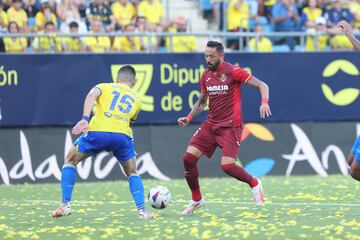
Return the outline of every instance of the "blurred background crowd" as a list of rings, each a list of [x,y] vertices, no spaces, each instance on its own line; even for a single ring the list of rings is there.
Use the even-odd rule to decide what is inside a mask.
[[[212,0],[98,0],[0,0],[0,29],[2,36],[0,43],[0,51],[13,53],[22,52],[137,52],[141,51],[152,52],[180,52],[203,51],[199,47],[202,43],[196,32],[228,32],[257,33],[256,38],[252,35],[241,37],[229,37],[225,38],[226,47],[230,50],[258,51],[262,52],[299,50],[306,51],[323,51],[352,49],[350,42],[339,31],[335,26],[338,21],[344,20],[352,24],[355,33],[360,29],[360,0]],[[187,2],[196,8],[198,16],[194,17],[190,10],[181,7],[180,2]],[[299,36],[285,35],[290,32],[302,32],[307,36],[302,44]],[[162,33],[174,33],[172,37],[160,35]],[[272,36],[271,33],[283,33],[284,36]],[[169,6],[176,9],[169,15]],[[16,34],[28,34],[23,36],[11,35]],[[69,33],[73,35],[63,36]]]

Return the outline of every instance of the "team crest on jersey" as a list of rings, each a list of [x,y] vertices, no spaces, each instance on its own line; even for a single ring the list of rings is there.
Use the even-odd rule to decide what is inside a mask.
[[[220,76],[220,80],[221,82],[225,82],[227,79],[226,75],[225,74],[221,74]]]

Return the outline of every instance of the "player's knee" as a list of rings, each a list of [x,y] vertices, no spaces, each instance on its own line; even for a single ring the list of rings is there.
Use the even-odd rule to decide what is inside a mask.
[[[77,164],[77,160],[76,162],[74,157],[68,157],[68,155],[65,159],[64,163],[67,164],[71,164],[75,166]]]
[[[137,172],[136,167],[132,167],[130,166],[125,168],[124,167],[124,171],[127,176],[136,175],[137,175]]]
[[[188,170],[189,170],[195,167],[199,158],[192,154],[188,152],[186,152],[183,157],[183,161],[185,169]]]
[[[233,164],[221,164],[221,166],[222,170],[226,173],[236,165],[232,163]]]

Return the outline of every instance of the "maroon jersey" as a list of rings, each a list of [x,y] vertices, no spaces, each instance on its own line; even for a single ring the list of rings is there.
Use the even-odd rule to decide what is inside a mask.
[[[209,96],[209,106],[208,121],[214,125],[228,127],[236,127],[242,125],[243,121],[241,98],[241,84],[246,82],[253,76],[243,69],[226,62],[223,62],[218,68],[216,72],[212,72],[208,69],[205,70],[200,79],[201,91]]]

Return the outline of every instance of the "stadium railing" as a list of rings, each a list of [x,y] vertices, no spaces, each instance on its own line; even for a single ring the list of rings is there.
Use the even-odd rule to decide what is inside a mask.
[[[297,38],[298,43],[295,49],[288,51],[300,52],[304,52],[306,48],[306,37],[313,37],[316,39],[323,34],[312,34],[304,32],[265,32],[260,34],[252,32],[217,32],[185,32],[179,33],[163,32],[159,33],[149,32],[141,32],[127,33],[123,32],[101,33],[72,34],[56,33],[56,35],[52,34],[40,33],[16,34],[0,33],[0,39],[8,37],[16,38],[17,37],[25,37],[31,39],[45,37],[77,37],[82,38],[98,36],[107,36],[112,37],[127,36],[148,37],[148,45],[147,50],[139,51],[137,52],[152,53],[150,45],[151,43],[151,38],[156,37],[169,38],[169,46],[165,52],[173,53],[173,38],[179,36],[195,36],[199,44],[200,40],[205,43],[208,40],[214,40],[221,41],[225,46],[227,39],[238,39],[239,43],[239,50],[225,49],[229,52],[249,52],[244,39],[256,38],[256,47],[261,36],[267,37],[273,41],[273,46],[277,46],[276,41],[282,38],[292,37]],[[42,53],[40,52],[35,52],[30,50],[26,53]],[[202,52],[204,48],[200,47],[197,52]],[[327,48],[323,51],[331,51],[331,49]],[[360,36],[358,32],[355,36]],[[9,53],[1,53],[4,54],[11,54]]]

